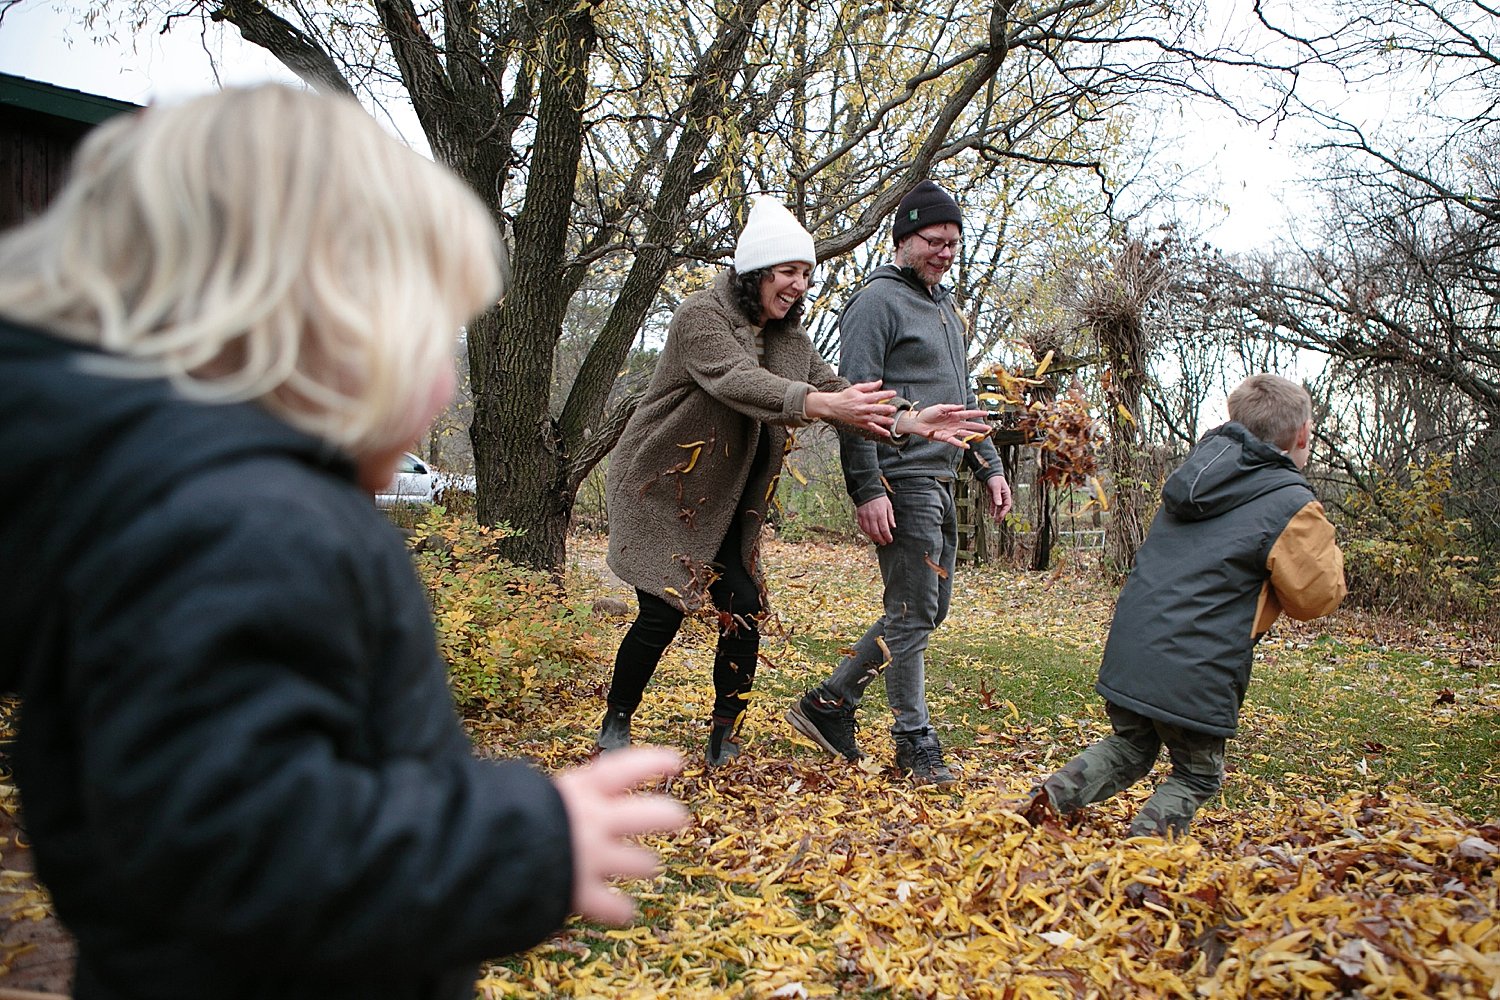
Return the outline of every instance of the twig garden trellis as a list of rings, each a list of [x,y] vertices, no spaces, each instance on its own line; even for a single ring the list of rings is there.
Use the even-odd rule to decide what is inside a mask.
[[[984,514],[985,497],[978,480],[966,466],[961,471],[955,489],[960,560],[980,564],[992,556],[1013,557],[1022,550],[1021,533],[1032,536],[1029,564],[1033,570],[1049,569],[1058,532],[1059,472],[1063,481],[1077,478],[1072,470],[1063,471],[1062,463],[1073,459],[1059,457],[1055,444],[1046,440],[1045,422],[1036,416],[1054,409],[1064,395],[1081,402],[1081,396],[1071,387],[1073,373],[1095,364],[1097,359],[1067,356],[1050,350],[1044,354],[1034,375],[1026,377],[994,370],[978,379],[980,405],[991,412],[995,428],[990,436],[1000,455],[1002,470],[1012,485],[1018,519],[1029,519],[1030,532],[1018,531],[1013,521],[997,526]],[[1021,449],[1034,449],[1034,462],[1023,461]],[[1090,440],[1076,441],[1078,447],[1091,448]]]

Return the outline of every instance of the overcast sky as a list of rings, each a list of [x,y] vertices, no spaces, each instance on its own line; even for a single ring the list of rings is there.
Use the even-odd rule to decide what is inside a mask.
[[[270,79],[293,81],[294,77],[261,49],[243,42],[236,31],[212,31],[202,36],[187,19],[167,35],[148,32],[105,46],[90,41],[89,33],[67,14],[55,9],[55,0],[26,0],[9,10],[0,26],[0,71],[62,86],[140,104],[158,100],[174,100],[215,88],[214,66],[216,62],[223,85],[250,83]]]
[[[104,44],[94,43],[89,32],[58,9],[58,0],[24,0],[0,21],[0,71],[65,87],[142,104],[160,100],[177,100],[224,85],[243,84],[271,79],[292,81],[294,77],[261,49],[244,42],[233,29],[199,32],[194,21],[185,19],[167,35],[150,32]],[[1204,208],[1196,223],[1203,236],[1230,253],[1263,248],[1285,232],[1289,215],[1308,202],[1298,186],[1296,150],[1288,132],[1278,136],[1215,116],[1187,127],[1188,141],[1159,168],[1182,176],[1178,183],[1224,206]],[[392,127],[420,146],[421,138],[411,120]]]

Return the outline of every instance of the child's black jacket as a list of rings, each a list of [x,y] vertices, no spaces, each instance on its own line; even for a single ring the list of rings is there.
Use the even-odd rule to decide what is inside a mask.
[[[0,521],[0,681],[23,697],[13,767],[40,874],[79,945],[77,1000],[104,998],[469,998],[479,960],[532,945],[560,925],[570,906],[572,861],[565,810],[551,782],[524,764],[476,761],[453,710],[424,592],[398,534],[357,487],[350,461],[254,405],[208,405],[186,400],[161,380],[102,377],[85,370],[99,355],[33,331],[0,322],[0,493],[7,507]]]

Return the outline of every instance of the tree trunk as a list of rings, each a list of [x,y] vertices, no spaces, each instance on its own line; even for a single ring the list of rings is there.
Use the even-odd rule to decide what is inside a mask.
[[[474,455],[477,493],[476,516],[481,524],[509,526],[520,534],[501,540],[497,549],[506,559],[547,570],[564,565],[566,534],[574,494],[565,490],[566,472],[546,407],[526,413],[517,399],[509,398],[504,383],[494,378],[483,390],[475,389],[470,437]],[[468,329],[472,365],[478,343],[500,344],[504,327],[499,309],[493,309],[475,318]],[[529,371],[516,367],[517,357],[510,358],[507,369],[545,382],[552,362],[549,355],[532,361]]]
[[[596,39],[590,6],[580,5],[548,21],[542,41],[552,57],[542,63],[534,147],[523,207],[516,217],[512,284],[498,309],[490,310],[470,325],[469,338],[475,414],[470,429],[478,477],[477,519],[488,526],[505,522],[519,533],[501,540],[496,551],[510,561],[554,572],[564,566],[566,534],[576,486],[567,484],[568,458],[550,408],[554,348],[559,338],[568,301],[563,282],[563,262],[568,258],[567,235],[583,140],[583,108],[586,104],[588,67]]]
[[[1054,529],[1052,503],[1052,489],[1044,480],[1039,469],[1035,488],[1036,500],[1036,524],[1031,565],[1032,571],[1044,571],[1050,568]],[[1047,460],[1047,452],[1041,452],[1041,460],[1044,464]]]

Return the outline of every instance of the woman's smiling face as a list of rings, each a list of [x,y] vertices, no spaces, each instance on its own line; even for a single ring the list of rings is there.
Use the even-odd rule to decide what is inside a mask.
[[[762,278],[760,285],[761,324],[783,319],[809,289],[812,265],[802,262],[790,262],[776,265]]]

